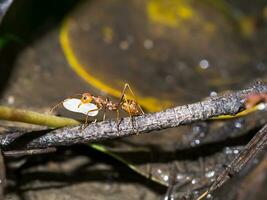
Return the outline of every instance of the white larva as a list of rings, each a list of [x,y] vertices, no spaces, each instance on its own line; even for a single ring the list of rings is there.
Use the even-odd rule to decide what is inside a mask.
[[[92,103],[81,103],[81,100],[79,99],[74,98],[71,98],[64,100],[63,105],[66,109],[73,112],[80,113],[91,116],[95,116],[99,113],[98,112],[97,108],[98,109],[96,105]]]

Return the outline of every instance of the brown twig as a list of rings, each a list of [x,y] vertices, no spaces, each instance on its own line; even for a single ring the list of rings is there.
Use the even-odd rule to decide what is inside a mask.
[[[247,163],[252,159],[263,149],[267,146],[267,123],[250,141],[245,147],[243,151],[231,162],[229,166],[227,166],[223,172],[219,175],[215,181],[207,191],[200,196],[197,200],[203,199],[207,194],[212,192],[223,185],[226,181],[235,175],[242,170]]]
[[[0,199],[4,199],[4,190],[6,183],[6,173],[4,160],[3,155],[1,149],[0,150]]]
[[[197,103],[176,107],[155,113],[147,114],[140,116],[134,117],[133,128],[131,118],[123,118],[121,122],[118,130],[116,121],[105,121],[91,124],[81,131],[79,126],[60,128],[41,135],[35,134],[18,134],[0,135],[0,144],[2,148],[6,148],[10,145],[15,143],[26,148],[31,149],[45,148],[50,147],[71,145],[79,143],[89,143],[129,136],[135,134],[136,134],[136,129],[138,129],[139,134],[148,133],[152,131],[175,127],[182,125],[190,124],[197,121],[204,120],[217,116],[224,115],[234,115],[243,110],[245,106],[244,103],[247,96],[253,93],[263,93],[267,92],[267,86],[258,82],[257,84],[247,89],[220,96],[210,98],[206,100]]]
[[[222,184],[241,170],[251,159],[255,157],[255,155],[261,151],[267,144],[267,123],[251,140],[246,146],[245,148],[231,163],[220,175],[213,184],[210,189],[210,191],[212,191],[216,189],[222,185]]]
[[[3,154],[5,157],[16,157],[27,156],[43,154],[51,153],[56,151],[56,148],[52,147],[48,147],[50,148],[40,149],[34,149],[20,150],[4,151]]]

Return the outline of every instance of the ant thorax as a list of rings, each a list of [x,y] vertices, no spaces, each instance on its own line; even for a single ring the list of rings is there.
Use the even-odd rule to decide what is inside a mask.
[[[100,108],[105,108],[112,111],[115,110],[119,109],[118,108],[118,104],[114,103],[110,100],[107,98],[99,97],[101,96],[95,97],[93,95],[93,100],[96,105]]]
[[[112,111],[113,110],[117,110],[118,108],[118,104],[116,103],[111,102],[113,101],[107,100],[106,107],[108,109]]]
[[[92,97],[92,98],[94,102],[98,107],[99,108],[105,107],[106,102],[102,97],[98,96],[97,97],[93,96]]]

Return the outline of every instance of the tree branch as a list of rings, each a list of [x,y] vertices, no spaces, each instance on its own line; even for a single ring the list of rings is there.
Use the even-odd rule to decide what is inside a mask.
[[[176,107],[159,112],[147,114],[140,116],[134,117],[133,121],[128,117],[122,119],[119,126],[119,132],[118,130],[116,121],[105,121],[91,124],[81,131],[80,126],[68,127],[57,129],[41,135],[35,133],[23,135],[24,134],[17,133],[5,135],[0,135],[0,144],[2,148],[6,148],[15,142],[18,144],[23,144],[23,147],[29,148],[43,148],[70,145],[80,143],[87,143],[98,142],[103,140],[119,138],[120,137],[124,137],[136,134],[137,128],[139,134],[148,133],[152,131],[170,128],[193,123],[194,122],[202,120],[206,120],[210,118],[222,115],[234,115],[243,110],[244,110],[244,103],[247,96],[253,93],[263,93],[267,92],[267,86],[259,82],[252,86],[243,90],[220,96],[210,98],[203,101],[192,104]]]

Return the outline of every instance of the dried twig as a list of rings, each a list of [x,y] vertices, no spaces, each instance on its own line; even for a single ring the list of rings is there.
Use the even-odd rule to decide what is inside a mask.
[[[208,190],[200,196],[197,200],[201,200],[202,199],[209,193],[215,190],[221,186],[229,179],[235,175],[242,170],[247,163],[252,159],[263,149],[267,146],[267,123],[250,141],[245,147],[243,151],[232,161],[218,177]]]
[[[201,120],[206,120],[213,117],[223,115],[234,115],[244,109],[244,99],[250,94],[267,92],[267,86],[258,82],[257,84],[247,89],[229,94],[210,98],[206,100],[197,103],[181,106],[155,113],[134,117],[134,129],[132,126],[132,120],[128,117],[122,119],[118,132],[116,121],[107,121],[91,124],[82,131],[79,126],[62,128],[40,135],[33,134],[28,134],[28,137],[21,137],[21,134],[1,135],[0,138],[0,144],[3,148],[7,147],[15,141],[18,144],[24,147],[32,149],[39,148],[44,148],[58,146],[63,146],[81,143],[88,143],[128,136],[136,134],[136,129],[138,129],[139,133],[148,133],[152,131],[164,129],[192,123]],[[18,136],[20,140],[17,140]]]
[[[56,151],[56,148],[52,147],[48,147],[50,148],[40,149],[33,149],[21,150],[5,151],[3,153],[5,157],[14,157],[29,156],[39,154],[37,155],[42,154],[44,154],[51,153]]]
[[[254,158],[256,154],[260,152],[263,148],[267,146],[267,123],[251,140],[245,147],[243,151],[233,160],[229,166],[227,166],[225,170],[220,175],[213,184],[210,189],[210,191],[212,191],[216,189],[222,185],[223,183],[236,174],[253,158]]]
[[[6,173],[5,167],[4,160],[1,149],[0,150],[0,199],[4,199],[4,190],[6,182],[6,175],[5,171]]]

